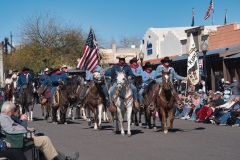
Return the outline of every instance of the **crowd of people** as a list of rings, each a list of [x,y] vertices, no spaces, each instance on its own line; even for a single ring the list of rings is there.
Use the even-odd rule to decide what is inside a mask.
[[[232,85],[229,81],[225,81],[223,87],[224,88],[222,92],[218,91],[215,92],[211,90],[204,92],[201,88],[197,91],[184,93],[186,92],[179,93],[179,97],[183,106],[184,107],[180,109],[176,108],[175,117],[186,120],[192,120],[198,123],[209,123],[217,125],[239,127],[240,123],[240,84],[234,77]]]

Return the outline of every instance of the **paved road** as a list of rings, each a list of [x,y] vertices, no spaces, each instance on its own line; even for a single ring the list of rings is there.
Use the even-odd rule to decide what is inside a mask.
[[[72,121],[67,125],[57,125],[43,121],[41,115],[40,107],[38,104],[34,109],[34,113],[35,121],[29,122],[29,126],[34,127],[40,132],[42,132],[49,136],[55,147],[68,155],[72,154],[76,151],[80,151],[80,160],[93,160],[97,159],[102,160],[127,160],[131,159],[144,160],[152,160],[156,159],[167,160],[205,160],[238,159],[240,158],[240,128],[235,128],[228,126],[217,126],[210,124],[206,124],[196,123],[192,121],[176,119],[174,122],[174,128],[167,135],[160,131],[160,123],[157,122],[158,130],[149,130],[144,127],[132,126],[132,137],[117,135],[113,132],[115,124],[103,123],[103,130],[93,130],[93,127],[89,127],[86,121],[79,119]]]

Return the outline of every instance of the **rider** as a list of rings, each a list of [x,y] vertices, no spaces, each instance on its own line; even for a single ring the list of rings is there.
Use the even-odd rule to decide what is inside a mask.
[[[132,71],[135,77],[136,76],[142,76],[143,70],[141,66],[137,64],[139,63],[137,63],[138,59],[135,57],[133,58],[129,61],[130,65],[128,66],[130,66]]]
[[[112,70],[111,71],[111,76],[113,80],[114,83],[110,91],[110,103],[112,103],[112,100],[113,96],[117,83],[117,78],[116,71],[120,72],[124,71],[126,75],[128,80],[131,80],[133,78],[134,74],[133,74],[131,69],[129,65],[127,64],[126,64],[125,60],[126,56],[122,54],[118,57],[117,57],[119,60],[119,62],[113,66]],[[135,101],[135,104],[138,104],[137,99],[138,95],[137,97],[137,90],[135,86],[131,83],[130,82],[131,89],[132,89]]]
[[[112,62],[108,62],[109,66],[110,67],[106,69],[104,73],[106,83],[103,89],[105,97],[106,97],[107,103],[109,103],[108,98],[108,90],[110,86],[112,80],[111,75],[111,71],[114,65],[114,63]]]
[[[176,100],[178,100],[178,96],[176,90],[174,88],[172,82],[173,84],[173,78],[175,78],[181,80],[188,80],[188,78],[186,77],[179,76],[175,71],[173,67],[170,66],[170,63],[173,61],[168,57],[164,57],[161,61],[162,64],[157,67],[156,72],[156,79],[157,77],[156,82],[158,83],[162,83],[162,71],[170,71],[170,81],[172,85],[173,93]]]
[[[63,82],[61,78],[61,75],[60,68],[62,68],[57,66],[55,67],[54,68],[51,75],[52,86],[50,94],[50,101],[52,104],[53,100],[53,95],[57,88],[60,84],[63,84]]]
[[[10,70],[5,81],[5,85],[9,85],[13,82],[11,76],[12,78],[12,72]]]
[[[153,74],[152,66],[150,62],[146,62],[145,65],[144,69],[145,67],[145,69],[143,73],[142,72],[142,77],[143,83],[141,88],[139,92],[139,96],[140,106],[142,106],[143,94],[143,92],[146,86],[148,86],[153,79],[155,81],[156,79],[155,74]]]
[[[42,104],[44,101],[45,103],[47,99],[46,96],[46,90],[51,90],[52,83],[51,78],[49,75],[49,70],[47,67],[44,71],[43,75],[40,77],[39,81],[41,85],[42,88],[43,86],[42,97],[43,95]]]
[[[61,68],[61,78],[63,81],[65,83],[68,77],[67,69],[68,69],[66,65],[63,65]]]
[[[34,76],[30,73],[29,72],[30,69],[26,67],[23,67],[22,72],[23,73],[20,73],[17,83],[18,89],[20,88],[20,91],[19,96],[20,98],[23,91],[23,87],[27,85],[28,82],[33,81],[34,81]]]

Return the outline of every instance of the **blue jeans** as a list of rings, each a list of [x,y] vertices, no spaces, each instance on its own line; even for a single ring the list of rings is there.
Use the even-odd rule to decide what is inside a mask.
[[[142,94],[144,90],[144,87],[142,87],[139,92],[138,94],[139,98],[139,103],[142,104],[143,96]]]
[[[53,100],[53,95],[56,90],[56,86],[53,86],[50,93],[50,102],[54,101]]]
[[[108,90],[110,86],[111,82],[111,80],[110,79],[106,79],[106,83],[104,87],[103,86],[103,90],[105,97],[108,97]]]
[[[112,104],[112,100],[115,89],[117,85],[117,81],[116,83],[115,81],[110,91],[110,101]],[[131,83],[130,82],[130,86],[133,92],[134,97],[137,101],[138,99],[137,92],[137,88]]]
[[[219,118],[220,124],[226,124],[228,119],[230,118],[231,114],[231,112],[228,112],[224,114]]]

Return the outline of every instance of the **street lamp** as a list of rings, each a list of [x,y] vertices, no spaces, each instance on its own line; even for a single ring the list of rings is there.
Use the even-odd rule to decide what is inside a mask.
[[[141,66],[143,66],[143,62],[142,64],[144,57],[144,52],[143,54],[142,49],[140,53],[139,52],[139,57],[141,62]]]
[[[204,57],[204,71],[205,85],[205,91],[207,94],[207,73],[206,64],[207,66],[206,59],[206,54],[208,50],[208,44],[204,41],[201,46],[201,49],[203,53]]]

